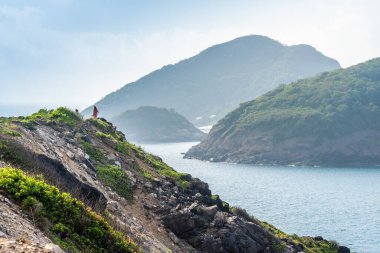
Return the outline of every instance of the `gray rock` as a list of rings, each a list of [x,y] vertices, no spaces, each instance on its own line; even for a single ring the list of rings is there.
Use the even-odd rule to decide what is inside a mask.
[[[67,149],[66,154],[70,159],[73,159],[74,158],[74,154],[68,150]]]
[[[344,246],[340,246],[338,249],[338,253],[350,253],[350,249],[349,248]]]
[[[154,186],[149,182],[146,182],[144,185],[145,188],[150,189]]]
[[[116,156],[112,153],[111,153],[107,155],[107,159],[110,160],[115,160],[116,158]]]
[[[193,219],[191,218],[191,214],[189,213],[171,213],[163,218],[164,224],[167,227],[178,236],[183,237],[190,235],[190,231],[194,229],[195,228],[195,224]]]
[[[178,244],[180,240],[178,238],[173,232],[169,232],[169,236],[172,241],[176,244]]]
[[[4,232],[0,231],[0,238],[6,238],[7,236]]]
[[[202,216],[212,220],[214,216],[217,212],[218,211],[218,207],[216,205],[209,207],[199,206],[194,209],[196,213]]]
[[[193,179],[189,184],[189,188],[195,192],[199,192],[200,194],[210,196],[211,194],[211,190],[210,192],[208,184],[204,182],[197,178],[193,178]]]
[[[44,248],[46,250],[57,253],[64,253],[64,251],[60,249],[60,247],[54,244],[50,243],[48,244],[46,244]]]

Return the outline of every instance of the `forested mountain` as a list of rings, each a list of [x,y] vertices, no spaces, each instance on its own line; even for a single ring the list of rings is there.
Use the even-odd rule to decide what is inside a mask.
[[[206,125],[214,123],[243,102],[248,101],[273,89],[284,83],[288,83],[302,78],[310,77],[323,72],[340,68],[338,61],[325,56],[309,45],[302,45],[288,46],[264,36],[253,35],[240,38],[208,48],[197,55],[173,65],[168,65],[145,76],[135,82],[126,85],[120,89],[108,95],[96,104],[103,116],[108,118],[113,117],[127,110],[135,109],[141,106],[155,106],[165,108],[172,108],[198,126]],[[83,112],[88,116],[91,112],[91,106]]]
[[[130,140],[141,142],[170,142],[193,141],[198,141],[207,135],[196,128],[184,117],[173,110],[169,110],[164,108],[160,108],[149,106],[144,106],[134,110],[129,110],[119,115],[112,119],[114,123],[119,129],[125,133],[126,137]]]
[[[289,85],[284,85],[253,100],[243,104],[215,125],[206,139],[199,145],[194,147],[187,153],[187,157],[191,157],[216,161],[226,161],[246,163],[271,164],[341,165],[380,165],[380,57],[367,62],[345,69],[324,73],[316,77],[298,81]]]

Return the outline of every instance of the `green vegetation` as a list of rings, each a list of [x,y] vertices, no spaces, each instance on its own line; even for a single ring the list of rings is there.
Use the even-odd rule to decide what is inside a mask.
[[[288,85],[284,85],[253,100],[242,104],[215,125],[206,139],[199,145],[193,148],[188,152],[187,156],[205,159],[214,158],[214,161],[228,161],[251,163],[271,163],[346,166],[359,165],[371,165],[378,164],[380,157],[376,155],[369,155],[373,149],[377,147],[379,141],[378,132],[380,128],[380,57],[352,67],[321,74],[313,78],[300,80]]]
[[[270,232],[280,239],[285,240],[283,239],[290,240],[296,245],[301,244],[305,253],[336,253],[340,245],[334,241],[321,240],[317,240],[311,237],[300,237],[294,234],[293,235],[289,235],[283,232],[272,225],[266,222],[260,221],[254,217],[248,214],[246,210],[239,207],[235,207],[231,206],[230,211],[236,215],[246,220],[254,223],[263,227]],[[273,241],[275,252],[282,253],[285,248],[284,244]]]
[[[12,125],[10,124],[1,124],[0,122],[0,135],[6,135],[16,137],[21,137],[21,135],[18,131],[14,130]]]
[[[72,197],[67,193],[62,193],[55,187],[47,184],[42,179],[29,176],[20,170],[9,168],[2,168],[0,171],[0,189],[5,192],[15,200],[20,202],[26,210],[30,212],[34,219],[42,229],[46,230],[55,242],[68,252],[92,252],[96,253],[115,252],[141,252],[133,242],[126,238],[119,232],[114,231],[110,225],[99,215],[88,208],[81,202]]]
[[[301,244],[305,250],[302,250],[306,253],[335,253],[338,251],[339,245],[337,242],[333,241],[319,240],[314,239],[316,238],[308,237],[300,237],[294,234],[295,235],[288,235],[285,233],[279,230],[272,225],[266,222],[260,222],[262,226],[271,232],[276,236],[281,239],[288,239],[292,240],[295,244]]]
[[[115,150],[123,154],[127,155],[129,154],[130,146],[128,142],[126,141],[118,141],[116,145]]]
[[[80,140],[85,151],[95,163],[95,165],[99,179],[105,185],[110,187],[121,196],[127,199],[131,199],[132,195],[131,183],[125,171],[121,168],[115,165],[111,165],[105,156],[100,149],[96,147],[91,143],[84,140]]]
[[[137,157],[152,166],[159,174],[172,178],[177,181],[182,188],[187,188],[189,183],[189,182],[184,179],[183,180],[184,173],[180,173],[176,171],[161,160],[160,158],[146,152],[140,147],[126,141],[121,142],[123,143],[119,143],[122,147],[118,147],[124,151],[129,152],[129,150],[133,151]],[[147,171],[143,171],[143,173],[144,177],[150,180],[151,180],[155,177]]]
[[[9,142],[5,140],[0,140],[0,160],[2,160],[12,164],[16,164],[20,166],[20,165],[24,165],[24,160],[18,155],[16,153],[13,149],[9,147]]]
[[[146,154],[145,158],[145,162],[146,162],[152,166],[162,175],[172,178],[177,181],[182,188],[187,188],[189,184],[190,183],[182,178],[186,174],[184,173],[180,173],[176,171],[165,163],[158,157],[155,156],[151,154]]]
[[[16,126],[11,122],[11,118],[6,118],[0,117],[0,135],[6,135],[14,137],[20,137],[21,135],[22,134],[17,131],[17,126]]]
[[[123,133],[119,131],[117,131],[115,127],[110,123],[105,120],[100,118],[94,119],[95,118],[91,118],[87,120],[98,129],[101,130],[97,132],[98,137],[103,138],[107,138],[115,140],[116,142],[121,141],[123,141],[125,138]]]
[[[26,117],[22,117],[14,118],[15,121],[19,121],[24,127],[30,130],[35,130],[36,124],[37,126],[37,121],[41,120],[48,121],[48,122],[53,121],[68,125],[69,126],[73,127],[77,125],[82,119],[81,115],[76,113],[69,109],[65,107],[60,107],[54,110],[41,109],[37,112],[31,115]]]
[[[181,177],[185,174],[176,171],[172,168],[166,164],[159,158],[151,154],[145,152],[142,148],[135,145],[126,141],[124,137],[119,134],[113,129],[111,125],[107,125],[101,120],[93,121],[94,122],[100,121],[94,125],[98,126],[102,126],[103,130],[109,132],[107,133],[97,131],[96,136],[102,139],[109,138],[107,139],[113,140],[116,144],[115,150],[123,154],[128,155],[134,153],[137,157],[150,165],[157,170],[158,173],[165,176],[170,177],[176,180],[182,188],[188,188],[188,182]],[[97,162],[97,167],[102,166],[109,168],[117,169],[117,167],[107,164],[106,160],[99,150],[95,148],[92,144],[87,142],[83,142],[85,151],[91,158]],[[154,176],[148,171],[137,168],[143,173],[144,177],[150,180],[154,180]],[[121,174],[125,173],[122,169],[118,168]],[[115,185],[112,189],[118,189]],[[105,172],[109,172],[112,170],[105,170]],[[112,188],[109,181],[108,185]]]
[[[98,176],[99,178],[105,185],[110,187],[121,196],[131,200],[132,194],[131,188],[131,184],[130,180],[125,172],[120,167],[113,165],[104,166],[102,165],[98,165],[97,168]]]
[[[74,112],[67,108],[63,107],[59,107],[48,114],[48,118],[52,120],[55,120],[62,123],[66,124],[70,126],[76,126],[82,119],[80,115]]]
[[[82,140],[81,142],[85,152],[89,155],[91,159],[97,162],[103,162],[106,160],[105,156],[100,149],[97,148],[89,142]]]
[[[216,126],[211,134],[216,135],[219,131],[219,136],[226,138],[237,134],[244,129],[256,129],[275,130],[274,135],[278,141],[285,138],[304,136],[312,136],[324,138],[329,138],[344,135],[360,129],[378,129],[380,125],[380,59],[376,59],[348,68],[322,74],[317,77],[298,81],[289,85],[284,85],[252,101],[242,104],[240,108],[232,112]]]

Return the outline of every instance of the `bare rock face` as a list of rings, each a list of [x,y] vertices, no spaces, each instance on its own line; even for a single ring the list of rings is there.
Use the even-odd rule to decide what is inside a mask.
[[[40,230],[36,228],[34,224],[21,212],[20,207],[4,196],[5,195],[0,194],[0,213],[1,217],[0,222],[0,252],[9,253],[17,252],[18,253],[30,253],[34,252],[51,253],[63,253],[63,251],[56,245],[52,243],[50,239],[45,236]]]

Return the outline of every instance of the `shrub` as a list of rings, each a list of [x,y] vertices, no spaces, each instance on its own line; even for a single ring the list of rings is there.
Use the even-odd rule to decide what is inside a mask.
[[[14,150],[10,149],[7,141],[1,140],[0,141],[0,159],[13,164],[22,164],[24,163],[23,159],[14,152]]]
[[[53,120],[57,120],[59,122],[66,124],[70,126],[76,126],[81,120],[81,119],[80,115],[65,107],[60,107],[48,114],[48,118]]]
[[[125,171],[119,167],[114,165],[99,165],[95,168],[97,169],[99,179],[103,182],[103,184],[110,187],[121,196],[130,199],[132,195],[131,182]]]
[[[51,224],[50,230],[53,234],[53,238],[60,246],[68,251],[91,252],[97,253],[114,252],[140,252],[139,248],[131,241],[119,232],[114,231],[112,227],[107,223],[105,219],[88,208],[83,203],[72,197],[67,193],[61,193],[56,187],[49,185],[42,180],[27,175],[20,170],[11,168],[2,168],[0,171],[0,189],[4,191],[11,197],[27,206],[34,205],[37,201],[41,203],[42,207],[39,213],[41,217],[48,219]]]
[[[0,123],[1,124],[0,127],[0,135],[8,135],[14,137],[21,137],[21,134],[18,132],[12,129],[11,130],[11,126],[7,124],[7,125]]]
[[[238,216],[243,218],[248,221],[256,223],[257,221],[254,217],[248,214],[248,213],[245,209],[238,207],[232,207],[231,206],[230,211],[233,213]]]
[[[81,142],[85,152],[90,156],[90,158],[97,162],[101,162],[101,163],[105,161],[105,157],[101,150],[97,148],[89,142],[82,140],[82,142]]]
[[[176,180],[182,188],[187,188],[189,183],[188,181],[184,179],[183,175],[185,175],[184,173],[180,173],[175,170],[162,161],[160,158],[156,157],[151,154],[146,154],[144,160],[152,166],[161,174],[172,178]]]

